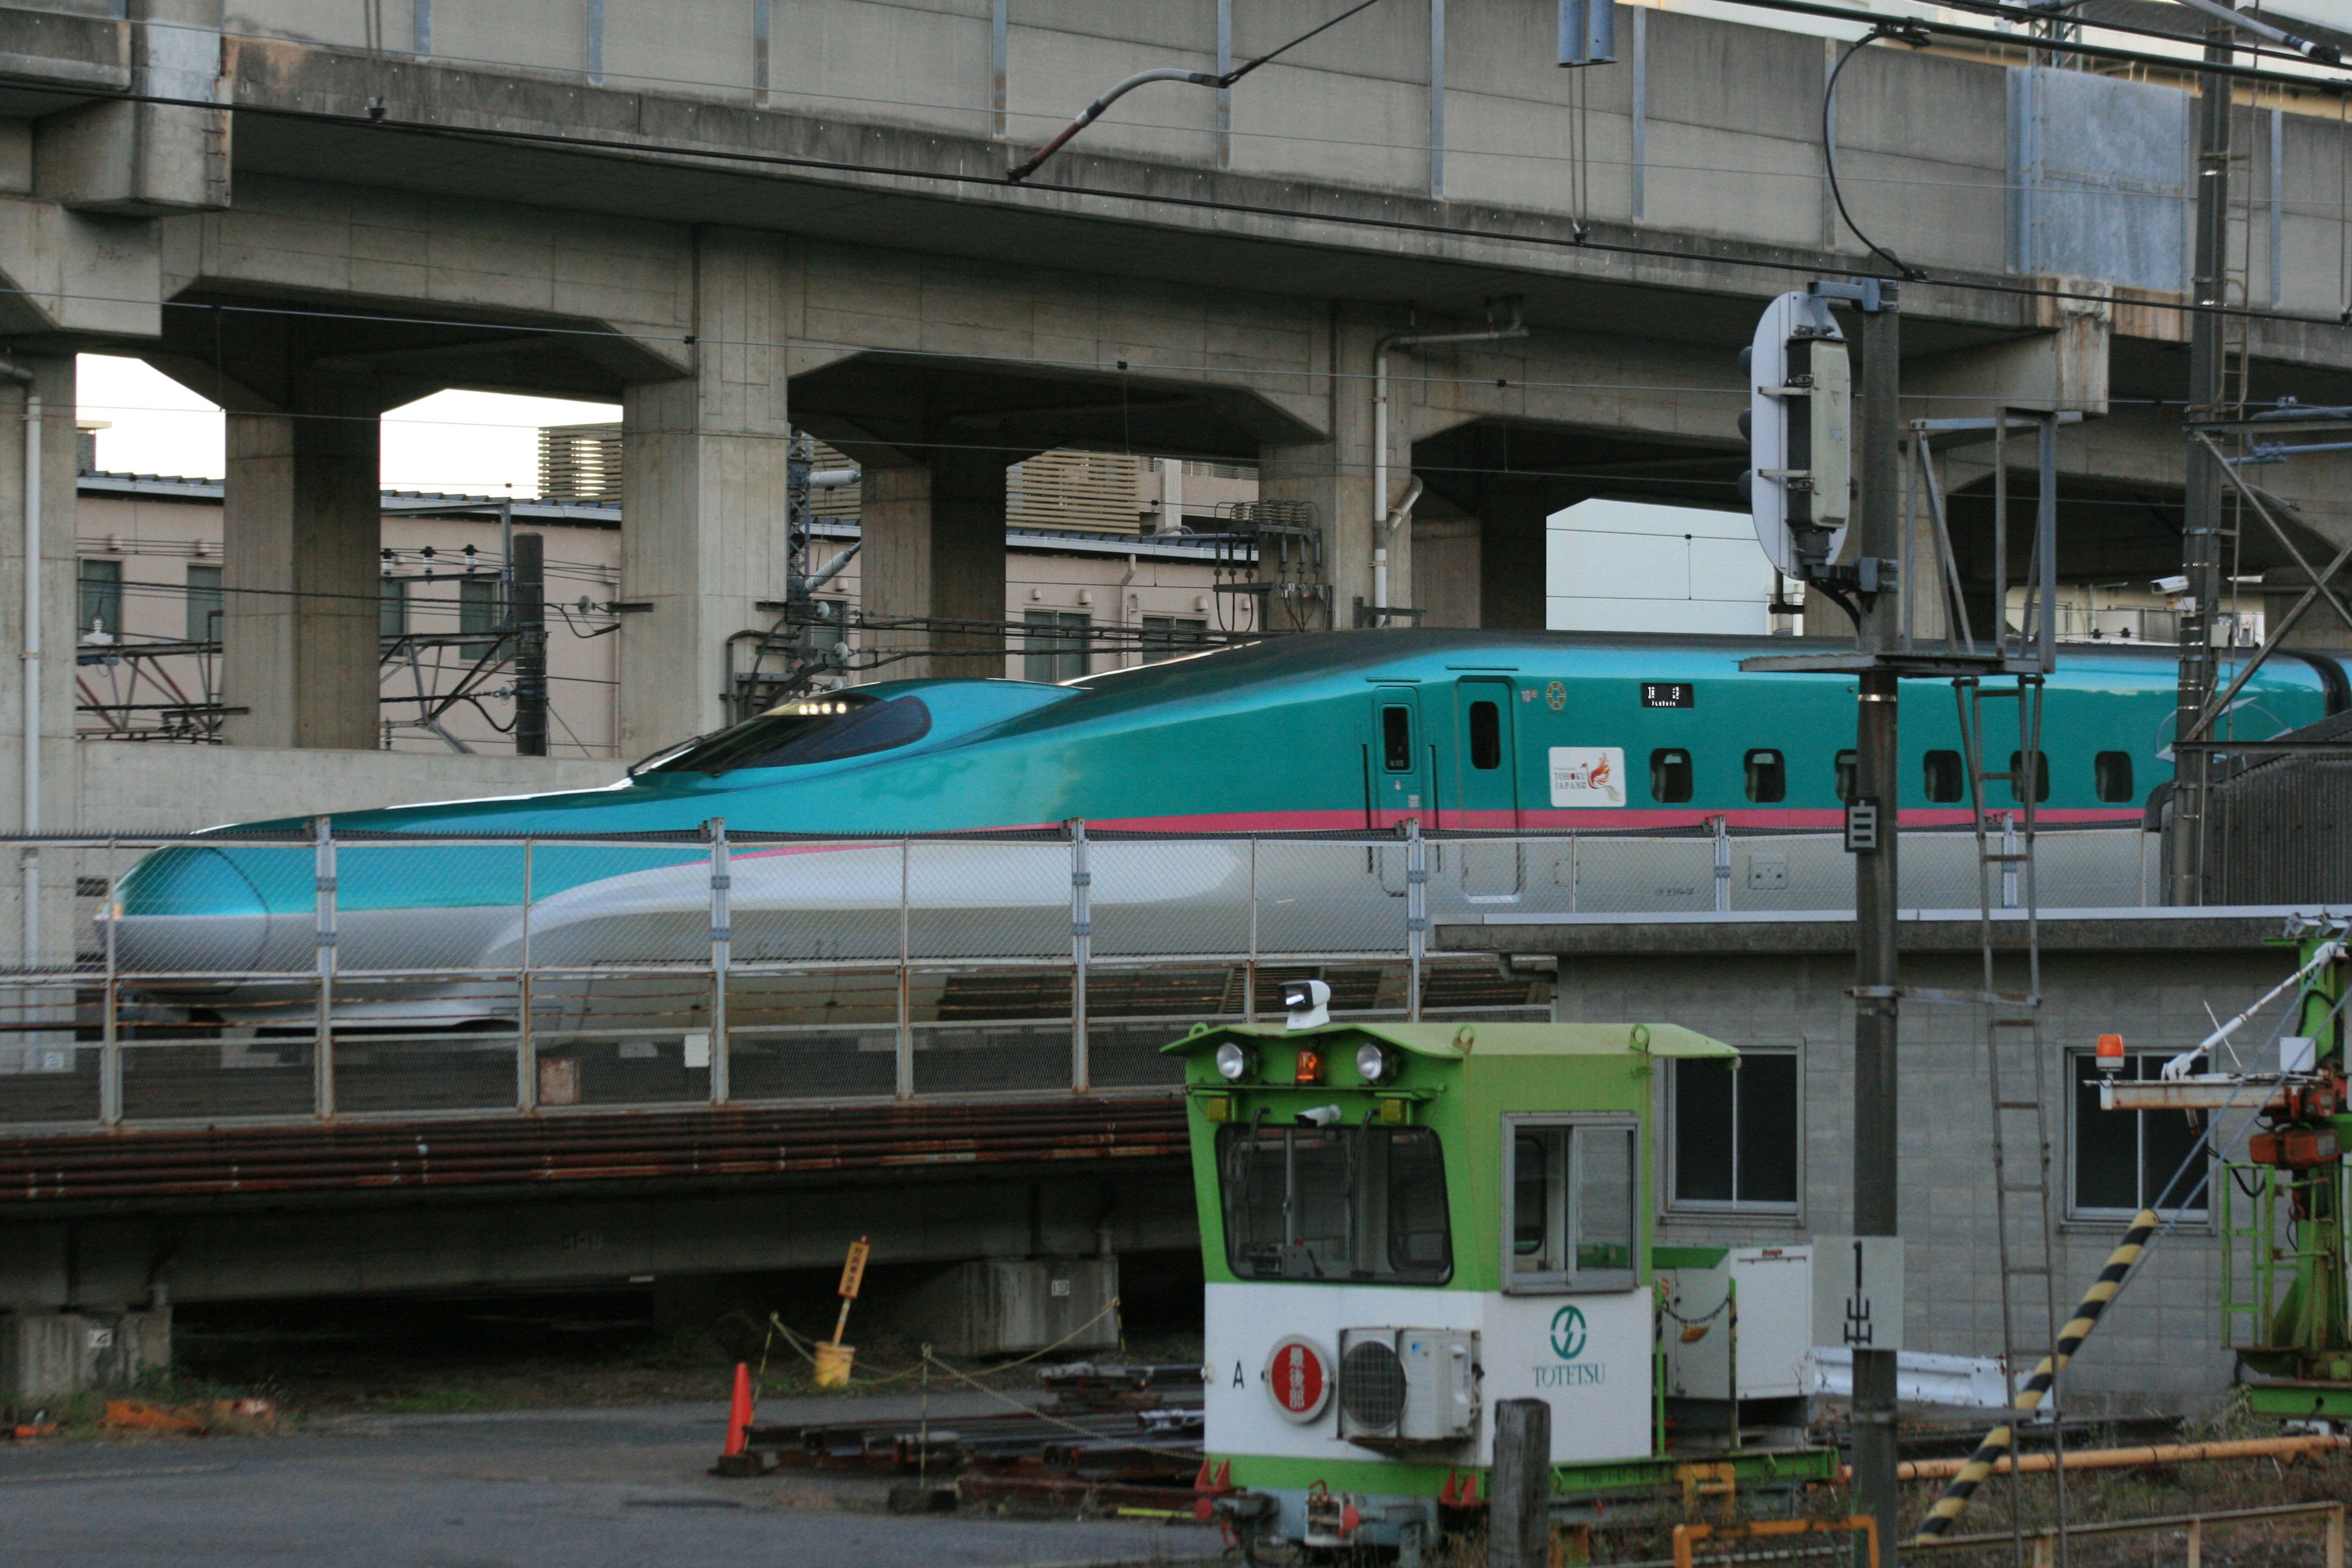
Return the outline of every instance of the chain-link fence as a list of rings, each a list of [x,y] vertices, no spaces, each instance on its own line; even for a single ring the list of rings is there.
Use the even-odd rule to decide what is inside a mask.
[[[1851,866],[1835,834],[1349,835],[1192,837],[1066,832],[851,841],[730,837],[716,826],[703,835],[601,838],[85,838],[17,842],[18,962],[0,976],[0,1126],[40,1128],[559,1111],[563,1110],[1171,1088],[1179,1075],[1159,1047],[1201,1020],[1279,1016],[1283,981],[1313,975],[1331,984],[1335,1014],[1350,1017],[1548,1016],[1548,979],[1471,951],[1434,952],[1433,929],[1508,920],[1842,910],[1851,901]],[[2036,845],[2042,907],[2123,907],[2149,901],[2151,858],[2138,832],[2044,832]],[[1903,838],[1903,901],[1923,908],[1974,908],[1979,864],[1973,834],[1922,831]],[[2026,891],[1996,877],[1994,903],[2018,905]]]

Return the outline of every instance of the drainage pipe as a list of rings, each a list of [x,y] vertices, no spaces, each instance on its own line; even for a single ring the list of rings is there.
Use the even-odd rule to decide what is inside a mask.
[[[22,672],[20,830],[28,839],[41,832],[42,546],[41,529],[41,459],[43,405],[33,373],[0,360],[0,375],[17,382],[24,387],[23,526],[23,620],[20,663]],[[28,843],[20,850],[21,955],[26,968],[36,965],[39,954],[41,873],[37,848]]]
[[[2269,1457],[2289,1458],[2336,1452],[2352,1447],[2352,1436],[2309,1435],[2269,1438],[2143,1446],[2066,1451],[2063,1468],[2071,1471]],[[1899,1480],[1948,1479],[1958,1475],[1970,1460],[1956,1458],[1905,1462],[1898,1466]],[[1989,1473],[2044,1473],[2053,1468],[2054,1454],[2039,1453],[1995,1460]]]
[[[1520,303],[1511,302],[1508,324],[1465,332],[1391,334],[1378,341],[1374,351],[1373,406],[1372,607],[1376,613],[1388,608],[1388,539],[1390,531],[1409,514],[1419,489],[1391,511],[1389,491],[1389,409],[1387,357],[1390,352],[1428,344],[1523,339],[1530,334],[1522,321]],[[1381,625],[1387,625],[1386,615],[1380,615]]]

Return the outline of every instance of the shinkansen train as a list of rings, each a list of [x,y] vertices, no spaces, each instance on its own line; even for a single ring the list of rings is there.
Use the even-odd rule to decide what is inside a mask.
[[[1696,828],[1718,816],[1734,831],[1830,831],[1853,788],[1854,711],[1850,678],[1741,671],[1742,658],[1822,645],[1781,640],[1403,629],[1280,638],[1049,685],[999,679],[910,679],[795,698],[756,718],[657,754],[607,788],[338,814],[340,961],[345,970],[513,966],[528,932],[534,963],[590,966],[707,953],[709,851],[688,841],[564,845],[567,836],[690,834],[715,817],[732,834],[814,836],[739,847],[731,862],[734,954],[740,961],[896,956],[901,897],[922,912],[911,940],[916,955],[1033,952],[1043,930],[1067,948],[1068,866],[1013,834],[1083,820],[1093,829],[1222,835],[1337,830],[1629,831]],[[225,843],[152,853],[123,879],[112,911],[120,963],[130,972],[299,972],[309,967],[315,932],[313,861],[308,847]],[[2133,826],[2169,775],[2176,668],[2165,650],[2069,646],[2047,687],[2039,770],[2038,818],[2050,826]],[[1251,874],[1244,841],[1231,848],[1097,843],[1094,911],[1134,952],[1221,952]],[[1385,856],[1327,857],[1279,901],[1290,951],[1341,951],[1370,931],[1391,946],[1401,881]],[[1953,828],[1969,821],[1957,710],[1948,684],[1914,681],[1902,696],[1903,826]],[[2336,658],[2315,654],[2273,659],[2239,694],[2232,732],[2263,738],[2345,709],[2351,688]],[[1505,903],[1548,879],[1518,855],[1478,860],[1457,849],[1463,898]],[[963,836],[908,855],[868,837],[912,833]],[[424,846],[352,838],[373,834],[461,835],[482,842]],[[2014,742],[2006,717],[1989,732],[1987,768],[2001,772]],[[292,820],[218,830],[223,837],[301,827]]]

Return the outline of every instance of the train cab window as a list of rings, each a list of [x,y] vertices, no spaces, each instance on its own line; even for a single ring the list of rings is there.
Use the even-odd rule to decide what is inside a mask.
[[[1652,752],[1650,759],[1650,787],[1653,800],[1664,804],[1684,803],[1692,799],[1694,788],[1692,758],[1689,752],[1682,749],[1660,749]]]
[[[1467,723],[1470,761],[1473,768],[1483,771],[1497,769],[1501,763],[1501,743],[1499,710],[1496,702],[1481,700],[1471,703],[1468,708]]]
[[[1437,1133],[1428,1128],[1271,1126],[1222,1128],[1218,1146],[1218,1167],[1228,1261],[1237,1278],[1262,1279],[1308,1279],[1441,1284],[1451,1279],[1451,1241],[1444,1171]]]
[[[1628,1289],[1638,1283],[1635,1260],[1637,1176],[1635,1124],[1629,1119],[1545,1116],[1506,1116],[1502,1230],[1506,1242],[1503,1289],[1512,1293]]]
[[[1411,710],[1400,704],[1381,708],[1381,736],[1385,770],[1391,773],[1412,772],[1413,765]]]
[[[1858,796],[1858,755],[1855,750],[1846,749],[1836,752],[1834,763],[1835,796],[1841,803],[1852,804]]]
[[[2037,804],[2049,801],[2051,793],[2051,771],[2046,752],[2036,752],[2031,772],[2033,801]],[[2022,752],[2011,752],[2009,762],[2010,789],[2012,799],[2021,805],[2026,801],[2025,776],[2028,773]]]
[[[1759,749],[1747,752],[1744,762],[1746,797],[1753,803],[1775,803],[1784,799],[1786,792],[1786,767],[1782,753],[1777,750]]]
[[[1924,793],[1928,803],[1949,804],[1962,801],[1966,790],[1962,755],[1957,750],[1929,750],[1924,755]]]
[[[887,700],[835,691],[788,700],[756,718],[721,731],[655,762],[647,771],[657,773],[699,772],[715,775],[740,769],[801,765],[867,754],[910,743],[930,731],[929,708],[914,696]]]
[[[2095,795],[2103,803],[2130,803],[2135,797],[2132,761],[2129,753],[2117,751],[2097,752],[2094,760]]]

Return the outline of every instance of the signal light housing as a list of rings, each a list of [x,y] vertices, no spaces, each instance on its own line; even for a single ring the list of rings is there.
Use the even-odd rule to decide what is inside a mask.
[[[1319,1086],[1325,1082],[1326,1065],[1322,1050],[1317,1046],[1301,1046],[1297,1051],[1294,1069],[1293,1084],[1302,1086]]]

